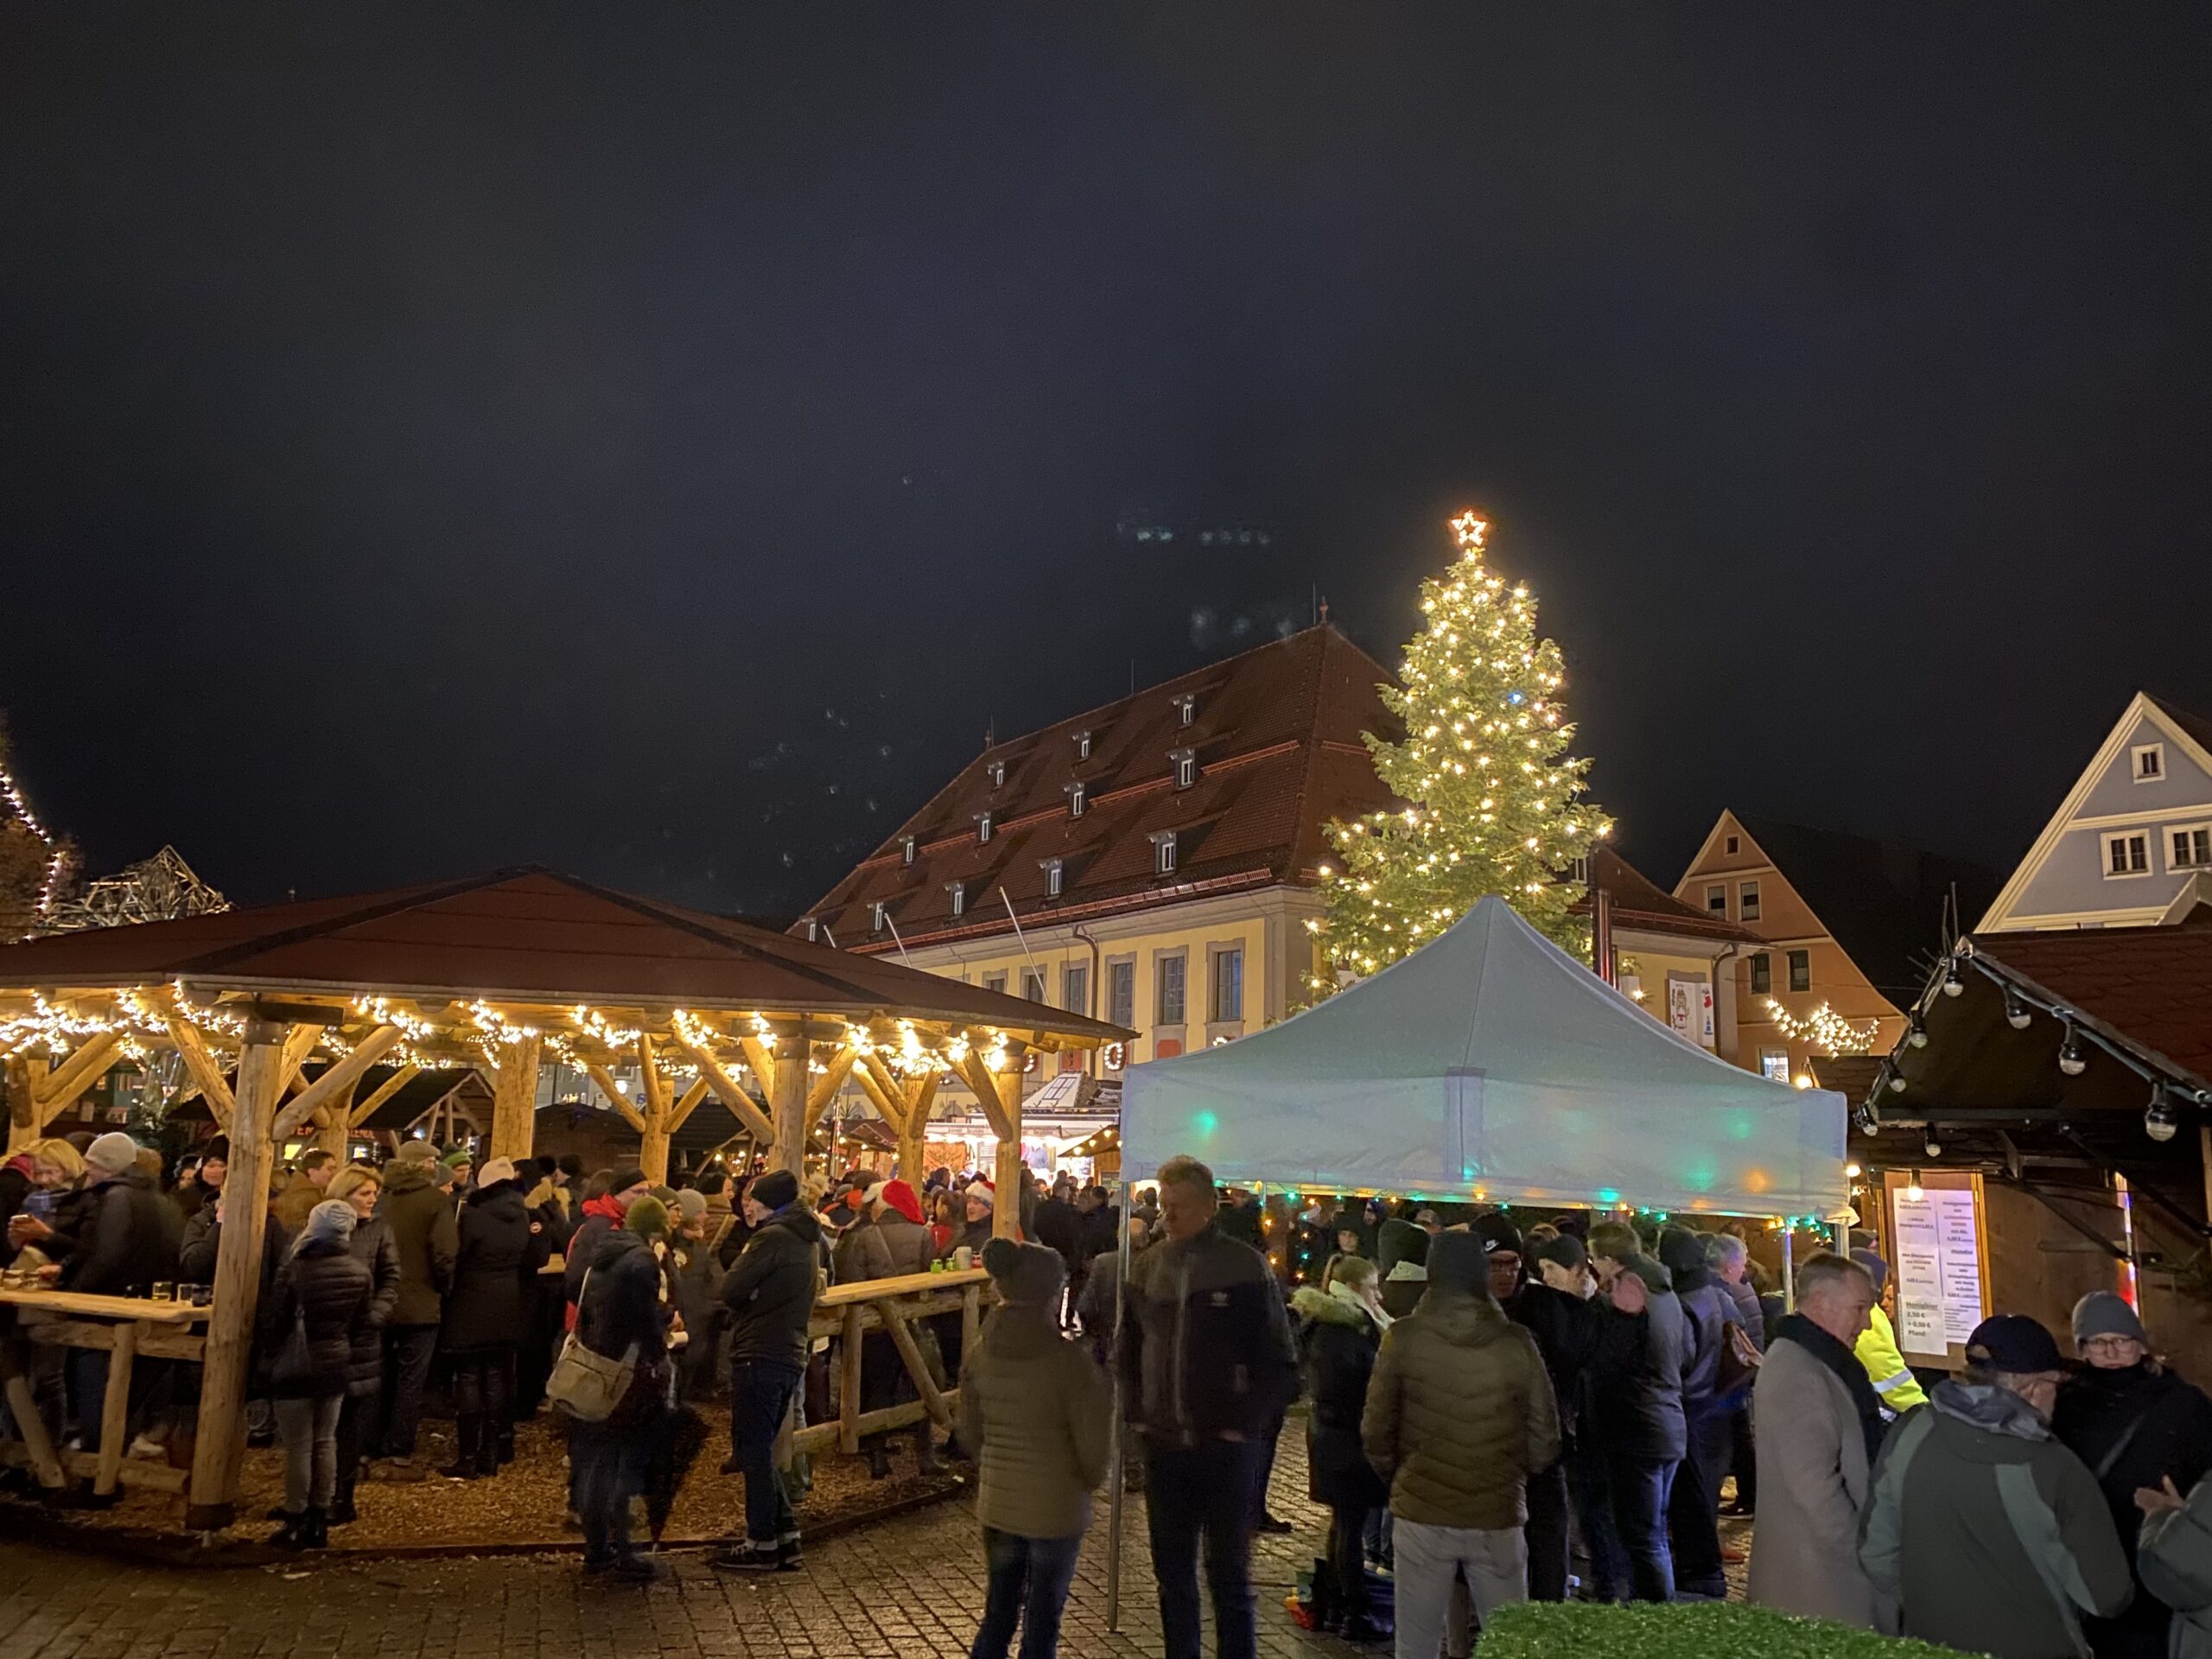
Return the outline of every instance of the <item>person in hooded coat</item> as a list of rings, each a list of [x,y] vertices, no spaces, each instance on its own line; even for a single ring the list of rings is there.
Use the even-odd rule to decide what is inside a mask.
[[[664,1420],[674,1408],[674,1376],[668,1340],[676,1313],[660,1250],[668,1248],[671,1230],[668,1209],[657,1198],[642,1195],[627,1206],[623,1228],[601,1234],[578,1309],[575,1339],[596,1355],[619,1359],[635,1355],[631,1384],[605,1421],[598,1422],[571,1421],[568,1438],[574,1470],[573,1499],[585,1533],[584,1573],[642,1583],[656,1576],[652,1562],[635,1553],[629,1533],[631,1499],[643,1491],[648,1459]]]
[[[497,1158],[485,1164],[461,1209],[452,1290],[445,1297],[440,1346],[452,1361],[458,1445],[455,1462],[440,1471],[448,1478],[462,1480],[493,1476],[513,1456],[512,1385],[516,1351],[528,1333],[530,1307],[538,1269],[549,1260],[550,1241],[526,1206],[512,1161]]]
[[[370,1269],[353,1257],[349,1247],[358,1217],[348,1203],[327,1200],[312,1209],[262,1311],[263,1347],[277,1427],[286,1453],[286,1488],[283,1528],[270,1541],[285,1548],[321,1548],[327,1542],[327,1521],[338,1484],[337,1433],[356,1341],[372,1318],[374,1290]]]
[[[2096,1659],[2164,1659],[2168,1651],[2172,1607],[2145,1586],[2138,1555],[2137,1492],[2171,1481],[2177,1491],[2189,1493],[2212,1468],[2212,1401],[2154,1357],[2137,1312],[2113,1292],[2085,1294],[2074,1308],[2070,1325],[2080,1366],[2061,1389],[2052,1421],[2053,1434],[2086,1464],[2098,1482],[2139,1584],[2130,1607],[2115,1618],[2088,1617],[2085,1631]]]
[[[1367,1460],[1360,1437],[1370,1381],[1382,1334],[1393,1322],[1379,1300],[1377,1268],[1363,1257],[1338,1256],[1325,1268],[1322,1285],[1301,1285],[1293,1293],[1292,1311],[1299,1319],[1303,1375],[1311,1403],[1307,1419],[1310,1497],[1331,1510],[1328,1560],[1332,1595],[1322,1610],[1323,1624],[1352,1641],[1374,1640],[1380,1633],[1371,1619],[1364,1556],[1368,1517],[1389,1504],[1389,1489]]]
[[[1720,1364],[1729,1344],[1727,1327],[1739,1319],[1737,1304],[1710,1269],[1703,1237],[1685,1227],[1667,1226],[1661,1234],[1658,1251],[1682,1311],[1688,1344],[1681,1376],[1681,1402],[1685,1421],[1686,1451],[1675,1475],[1669,1507],[1669,1537],[1678,1595],[1724,1600],[1727,1591],[1718,1529],[1720,1485],[1727,1468],[1731,1417],[1736,1401],[1719,1393]]]
[[[382,1169],[378,1212],[391,1230],[401,1266],[399,1287],[384,1332],[385,1378],[378,1395],[379,1414],[372,1436],[383,1478],[404,1482],[420,1481],[424,1472],[415,1460],[423,1398],[437,1344],[444,1294],[451,1285],[458,1241],[454,1209],[435,1182],[435,1150],[426,1140],[410,1140]]]

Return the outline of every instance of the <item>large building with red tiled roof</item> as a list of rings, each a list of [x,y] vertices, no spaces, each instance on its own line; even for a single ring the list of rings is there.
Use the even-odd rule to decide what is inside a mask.
[[[1389,673],[1333,627],[1323,624],[985,749],[795,925],[855,952],[902,956],[917,967],[1115,1020],[1141,1033],[1103,1071],[1256,1030],[1293,1007],[1314,960],[1307,921],[1321,913],[1318,870],[1328,855],[1325,823],[1392,804],[1374,771],[1362,734],[1398,730],[1376,690]]]

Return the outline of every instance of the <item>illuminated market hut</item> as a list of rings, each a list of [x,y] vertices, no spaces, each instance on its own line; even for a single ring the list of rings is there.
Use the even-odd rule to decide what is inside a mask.
[[[988,1105],[998,1134],[997,1179],[1009,1192],[1019,1179],[1023,1071],[1029,1052],[1092,1048],[1130,1033],[1085,1017],[538,869],[51,937],[0,949],[0,1054],[7,1058],[10,1150],[34,1138],[118,1058],[173,1047],[232,1143],[232,1184],[242,1201],[222,1230],[189,1494],[192,1525],[220,1524],[234,1499],[270,1173],[276,1146],[310,1126],[338,1143],[365,1108],[353,1093],[373,1066],[476,1068],[493,1085],[489,1159],[529,1155],[540,1062],[549,1053],[588,1073],[639,1135],[647,1172],[664,1176],[671,1136],[710,1096],[721,1103],[784,1168],[800,1167],[810,1130],[849,1076],[859,1083],[912,1155],[915,1170],[938,1077],[955,1073]],[[610,1066],[634,1064],[643,1084],[634,1104],[613,1084]],[[738,1079],[743,1071],[760,1083],[765,1111]],[[1001,1230],[1015,1226],[1018,1205],[1000,1208]],[[310,1083],[301,1075],[314,1058],[328,1063]]]

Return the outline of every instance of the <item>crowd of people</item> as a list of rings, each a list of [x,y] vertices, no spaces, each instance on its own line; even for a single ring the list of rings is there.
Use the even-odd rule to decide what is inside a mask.
[[[1318,1199],[1296,1214],[1217,1184],[1194,1159],[1172,1159],[1122,1213],[1103,1189],[1025,1177],[1018,1193],[938,1170],[923,1189],[858,1170],[832,1183],[779,1171],[656,1185],[639,1167],[587,1173],[576,1160],[488,1161],[416,1140],[378,1166],[307,1153],[272,1193],[264,1250],[254,1400],[287,1455],[279,1543],[312,1548],[353,1517],[356,1480],[429,1478],[417,1452],[425,1391],[440,1377],[455,1417],[451,1480],[493,1479],[514,1454],[514,1423],[550,1397],[566,1418],[571,1502],[589,1573],[644,1580],[655,1568],[631,1536],[632,1505],[666,1471],[690,1408],[726,1389],[744,1523],[709,1559],[721,1570],[783,1573],[803,1565],[790,1467],[776,1453],[788,1423],[827,1415],[832,1363],[810,1320],[826,1287],[981,1264],[997,1304],[971,1344],[957,1313],[916,1325],[925,1365],[959,1392],[955,1431],[938,1446],[925,1419],[911,1433],[916,1467],[972,1459],[989,1580],[974,1659],[1050,1656],[1109,1448],[1113,1374],[1135,1438],[1126,1466],[1143,1491],[1167,1659],[1198,1659],[1205,1599],[1224,1659],[1256,1652],[1252,1540],[1287,1525],[1268,1512],[1268,1478],[1287,1413],[1304,1395],[1311,1497],[1330,1512],[1306,1617],[1357,1642],[1390,1639],[1408,1659],[1462,1655],[1497,1606],[1519,1599],[1669,1601],[1726,1596],[1722,1495],[1758,1518],[1748,1574],[1752,1601],[2017,1659],[2212,1657],[2212,1402],[2160,1363],[2133,1306],[2108,1292],[2084,1296],[2072,1317],[2073,1360],[2033,1319],[2000,1314],[1974,1332],[1961,1376],[1916,1376],[1897,1353],[1879,1255],[1817,1254],[1797,1271],[1791,1313],[1738,1234],[1570,1212],[1526,1225],[1513,1214]],[[211,1280],[226,1211],[227,1148],[216,1140],[172,1186],[149,1151],[117,1134],[38,1142],[0,1169],[8,1260],[65,1287],[131,1295],[162,1280]],[[41,1407],[97,1438],[107,1355],[76,1349],[39,1375]],[[916,1395],[888,1331],[862,1339],[860,1409],[877,1413]],[[872,1473],[892,1472],[891,1436],[863,1440]],[[151,1434],[165,1404],[156,1389],[137,1404]]]

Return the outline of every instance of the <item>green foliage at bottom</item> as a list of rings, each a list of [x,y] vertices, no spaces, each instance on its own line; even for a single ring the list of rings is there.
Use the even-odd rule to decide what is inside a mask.
[[[1955,1650],[1738,1604],[1624,1605],[1521,1603],[1499,1609],[1476,1649],[1479,1659],[1955,1659]]]

